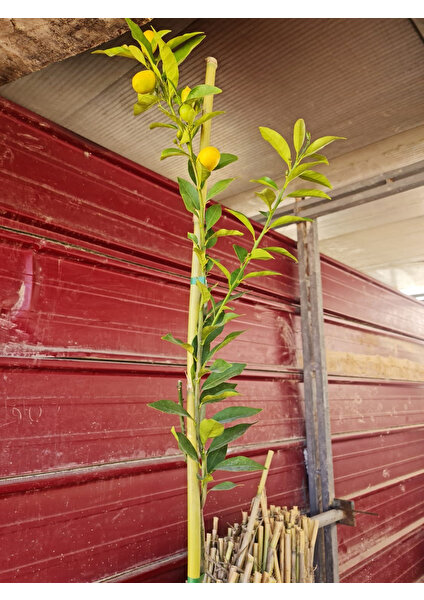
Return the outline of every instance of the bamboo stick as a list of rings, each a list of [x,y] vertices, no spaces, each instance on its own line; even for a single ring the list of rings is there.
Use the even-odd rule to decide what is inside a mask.
[[[290,531],[286,531],[285,536],[284,559],[284,579],[285,583],[291,583],[291,535]]]
[[[268,583],[270,578],[269,572],[268,574],[265,570],[265,572],[263,572],[262,577],[262,583]]]
[[[262,573],[260,571],[256,571],[254,574],[253,579],[253,583],[261,583],[262,581]]]
[[[263,548],[264,532],[264,528],[261,524],[258,529],[258,534],[257,532],[258,540],[258,565],[261,567],[263,559]]]
[[[262,570],[265,571],[267,570],[268,548],[269,544],[270,531],[270,527],[269,523],[265,523],[264,530],[263,552],[262,566]]]
[[[305,532],[302,528],[299,532],[299,582],[304,584],[305,580]]]
[[[292,527],[291,531],[290,529],[291,535],[291,582],[294,583],[296,582],[296,531],[294,527]]]
[[[248,583],[250,580],[250,578],[253,566],[254,561],[254,557],[250,554],[247,555],[246,565],[243,573],[241,577],[241,583]]]
[[[278,583],[282,583],[282,579],[280,570],[279,565],[279,563],[276,549],[273,550],[274,564],[274,570],[276,578]]]
[[[202,546],[203,542],[202,537],[203,523],[200,488],[198,478],[198,462],[187,455],[187,549],[188,553],[187,564],[187,582],[198,581],[204,568],[202,562],[204,550]],[[197,452],[197,435],[195,418],[197,411],[194,383],[190,375],[194,361],[193,353],[187,352],[187,371],[188,375],[186,401],[187,411],[193,418],[187,420],[187,437]],[[201,298],[200,288],[196,285],[190,285],[189,312],[187,339],[190,344],[197,332],[199,309]],[[214,86],[217,61],[209,56],[206,60],[206,67],[205,84]],[[211,120],[202,125],[200,145],[202,149],[209,145]],[[196,254],[192,252],[191,278],[196,278],[202,275],[202,267]],[[213,104],[213,95],[204,98],[204,113],[212,112]],[[195,235],[199,235],[199,221],[194,214],[193,219],[193,231]]]
[[[254,524],[256,520],[261,499],[262,493],[264,489],[266,482],[270,466],[274,452],[269,449],[259,485],[258,487],[256,496],[253,502],[251,513],[241,543],[240,554],[236,562],[237,566],[241,567],[243,565],[248,546],[252,535]]]

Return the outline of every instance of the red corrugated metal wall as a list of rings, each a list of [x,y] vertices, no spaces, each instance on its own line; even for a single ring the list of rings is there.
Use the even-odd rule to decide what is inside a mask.
[[[6,101],[0,100],[1,241],[0,246],[1,441],[0,474],[0,582],[183,581],[185,554],[185,468],[169,430],[175,419],[161,418],[145,405],[152,400],[176,396],[176,380],[184,377],[184,354],[159,338],[166,332],[185,338],[190,252],[185,236],[191,225],[172,182],[90,143]],[[339,526],[341,581],[414,581],[422,575],[423,417],[423,306],[325,257],[322,263],[334,460],[337,495],[354,499],[357,508],[377,512],[380,516],[361,515],[356,529]],[[239,382],[243,404],[262,407],[258,422],[243,438],[243,453],[263,463],[268,447],[276,450],[267,488],[270,503],[307,505],[297,271],[289,260],[275,259],[284,277],[254,281],[249,298],[238,301],[244,335],[221,353],[223,358],[249,362]],[[235,475],[245,486],[209,498],[206,518],[219,513],[222,524],[237,521],[257,486],[257,473]],[[221,240],[215,254],[231,262],[230,241]],[[268,237],[294,251],[292,242],[275,233]]]

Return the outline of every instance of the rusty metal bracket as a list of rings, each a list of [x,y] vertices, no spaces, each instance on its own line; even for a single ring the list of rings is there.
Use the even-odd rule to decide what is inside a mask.
[[[345,516],[345,517],[338,522],[338,523],[350,526],[356,526],[354,503],[352,500],[337,499],[335,498],[333,502],[333,508],[342,510]]]

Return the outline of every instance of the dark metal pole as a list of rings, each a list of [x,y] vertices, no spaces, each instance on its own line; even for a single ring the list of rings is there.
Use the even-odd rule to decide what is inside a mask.
[[[301,222],[297,225],[301,319],[303,355],[305,416],[306,432],[306,456],[310,505],[311,516],[330,510],[334,501],[334,482],[328,397],[322,297],[320,259],[318,240],[317,222]],[[339,582],[338,565],[337,533],[336,524],[330,524],[321,529],[317,541],[318,570],[317,580],[321,582]]]

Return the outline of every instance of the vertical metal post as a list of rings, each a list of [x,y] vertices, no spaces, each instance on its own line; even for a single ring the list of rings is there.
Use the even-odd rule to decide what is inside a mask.
[[[320,260],[317,222],[302,222],[297,225],[301,319],[303,355],[304,389],[306,435],[306,458],[311,516],[330,510],[334,500],[334,482],[328,397],[326,358],[325,352]],[[338,565],[337,532],[335,523],[320,530],[317,541],[317,549],[318,569],[316,575],[317,582],[339,582]]]

